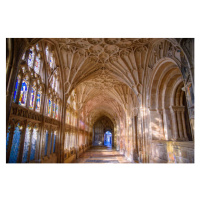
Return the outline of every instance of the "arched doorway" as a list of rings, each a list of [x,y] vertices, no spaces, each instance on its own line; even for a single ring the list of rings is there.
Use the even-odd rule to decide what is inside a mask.
[[[104,135],[104,146],[111,147],[112,145],[112,133],[110,131],[106,131]]]
[[[107,116],[103,116],[98,119],[97,120],[94,124],[93,129],[94,133],[93,134],[93,145],[96,146],[104,146],[105,140],[105,134],[107,135],[109,139],[109,144],[111,140],[111,145],[112,147],[112,143],[114,140],[114,133],[113,135],[114,126],[113,122]],[[107,141],[106,144],[108,143]],[[110,138],[111,136],[111,139]]]

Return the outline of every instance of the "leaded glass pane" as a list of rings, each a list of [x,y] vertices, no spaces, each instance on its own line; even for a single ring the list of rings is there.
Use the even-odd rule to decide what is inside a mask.
[[[53,103],[53,118],[55,118],[55,103]]]
[[[51,133],[51,137],[50,146],[50,154],[51,152],[52,146],[53,134],[54,133]]]
[[[28,82],[24,80],[23,80],[21,89],[20,94],[19,101],[19,105],[25,106],[26,104],[28,89]]]
[[[48,110],[48,114],[49,118],[51,115],[51,105],[52,103],[50,99],[49,98]]]
[[[56,133],[54,131],[54,138],[53,149],[53,153],[55,153],[56,140]]]
[[[21,134],[22,126],[20,126],[19,122],[15,129],[13,137],[12,145],[10,154],[9,163],[16,163],[17,161],[19,151],[20,143]]]
[[[31,128],[29,124],[26,129],[25,137],[24,148],[23,153],[23,157],[22,161],[23,163],[27,162],[28,156],[29,147],[30,143],[30,140]]]
[[[34,48],[33,46],[29,51],[28,64],[28,66],[32,68],[33,66],[34,59],[35,55]]]
[[[56,112],[55,110],[56,115],[55,118],[58,119],[58,104],[56,104]]]
[[[18,76],[16,81],[14,93],[13,101],[16,102],[16,100],[18,88],[20,81],[20,76]]]
[[[39,53],[36,57],[34,68],[34,71],[38,74],[39,74],[40,66],[40,55]]]
[[[36,103],[36,111],[39,112],[40,112],[41,99],[41,95],[38,91]]]
[[[31,92],[30,103],[29,108],[32,109],[34,108],[35,99],[35,95],[36,91],[35,87],[32,87]]]
[[[33,132],[32,138],[31,145],[30,160],[33,161],[31,160],[35,160],[36,147],[37,143],[37,128],[35,128],[34,127]]]
[[[8,128],[8,130],[6,138],[6,152],[7,150],[10,137],[10,133],[11,125],[9,125]]]
[[[45,157],[47,155],[47,151],[48,143],[48,131],[46,131],[46,135],[45,146]]]

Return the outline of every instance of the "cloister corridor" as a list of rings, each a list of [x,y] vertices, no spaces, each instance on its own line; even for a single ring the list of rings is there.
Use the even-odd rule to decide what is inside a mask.
[[[6,151],[6,163],[111,163],[194,163],[194,102],[194,40],[190,38],[54,38],[6,38],[6,45]],[[110,148],[102,147],[105,145]]]

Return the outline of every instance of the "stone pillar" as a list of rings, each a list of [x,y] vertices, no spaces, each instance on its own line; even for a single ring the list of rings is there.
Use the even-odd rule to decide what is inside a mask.
[[[180,139],[183,140],[183,131],[182,126],[181,115],[181,111],[179,110],[177,110],[177,114],[178,126]]]
[[[160,116],[160,123],[159,121],[160,129],[160,137],[161,141],[163,139],[165,139],[164,129],[163,116],[163,110],[158,110],[158,112]]]
[[[174,141],[175,140],[179,139],[178,138],[178,133],[177,120],[176,111],[173,106],[170,106],[170,108],[172,119],[173,134]]]
[[[188,140],[186,128],[185,120],[184,113],[186,111],[183,111],[185,110],[181,111],[181,116],[182,120],[183,130],[185,140]]]

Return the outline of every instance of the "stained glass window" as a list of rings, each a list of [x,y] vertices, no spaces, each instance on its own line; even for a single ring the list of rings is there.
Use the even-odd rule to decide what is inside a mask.
[[[46,131],[46,135],[45,144],[45,157],[47,155],[47,151],[48,143],[48,138],[49,134],[48,136],[48,131]]]
[[[55,153],[56,140],[56,131],[54,131],[54,138],[53,149],[53,153]]]
[[[40,112],[41,98],[41,91],[39,91],[37,95],[36,104],[36,111],[39,112]]]
[[[56,112],[55,110],[56,115],[55,118],[58,119],[58,104],[56,104]]]
[[[23,80],[20,93],[19,101],[19,105],[25,106],[26,104],[28,89],[28,81],[27,80]]]
[[[23,163],[27,162],[28,156],[29,147],[30,143],[30,140],[31,128],[29,124],[26,129],[25,138],[24,144],[23,157],[22,161]]]
[[[21,136],[22,126],[20,126],[19,122],[15,128],[14,134],[13,137],[12,145],[10,154],[9,163],[16,163],[18,158],[19,149],[20,145],[20,140]]]
[[[55,103],[53,103],[53,118],[55,118]]]
[[[51,103],[52,105],[51,99],[49,99],[48,110],[48,115],[50,118],[51,114]]]
[[[34,127],[32,136],[31,145],[30,160],[30,161],[35,160],[36,147],[37,143],[37,134],[38,128]]]
[[[29,51],[28,64],[28,66],[32,68],[33,66],[34,59],[35,55],[34,48],[33,46]]]
[[[9,125],[8,128],[6,139],[6,152],[7,150],[10,137],[10,133],[11,125]]]
[[[31,109],[35,108],[34,107],[35,99],[36,93],[36,89],[34,85],[31,90],[30,104],[29,107]]]
[[[21,79],[19,75],[18,74],[15,86],[14,97],[13,96],[13,101],[16,102],[17,94],[19,83],[20,83],[20,79]]]
[[[35,61],[34,70],[37,74],[39,74],[40,66],[40,55],[39,53],[36,57]]]

